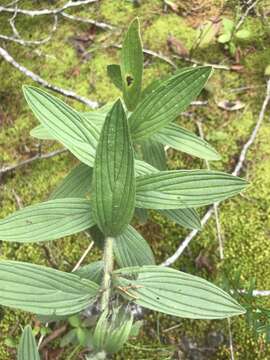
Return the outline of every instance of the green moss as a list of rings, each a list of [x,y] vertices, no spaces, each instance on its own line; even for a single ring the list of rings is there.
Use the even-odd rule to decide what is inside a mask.
[[[169,36],[171,35],[177,38],[185,47],[189,49],[193,44],[196,38],[196,31],[189,26],[187,24],[184,18],[180,17],[175,14],[168,14],[161,16],[157,17],[150,25],[149,23],[143,34],[143,39],[145,46],[154,50],[159,51],[167,48],[167,41]]]

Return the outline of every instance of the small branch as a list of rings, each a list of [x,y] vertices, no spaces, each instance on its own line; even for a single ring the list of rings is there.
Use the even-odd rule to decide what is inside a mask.
[[[69,325],[65,324],[64,325],[56,329],[49,335],[44,340],[41,344],[40,343],[39,350],[40,350],[44,349],[49,343],[59,337],[66,332],[67,328],[67,326]]]
[[[0,12],[5,12],[12,13],[17,12],[17,14],[21,14],[26,15],[31,17],[49,15],[56,15],[70,8],[76,7],[78,6],[85,5],[97,2],[99,0],[83,0],[81,1],[68,1],[63,7],[54,9],[33,10],[28,10],[17,8],[15,8],[0,6]]]
[[[235,32],[238,31],[240,27],[241,27],[249,13],[257,4],[260,0],[257,0],[255,1],[247,8],[245,12],[241,17],[239,21],[236,25],[234,30]]]
[[[12,27],[14,35],[15,36],[8,36],[0,34],[0,39],[8,41],[16,42],[17,43],[24,46],[37,45],[41,45],[46,43],[50,41],[53,35],[57,29],[58,21],[58,16],[56,15],[54,15],[54,23],[51,30],[49,35],[45,38],[41,40],[26,40],[21,37],[15,27],[14,22]]]
[[[54,91],[67,97],[75,99],[87,105],[91,108],[94,109],[98,107],[98,103],[94,101],[92,101],[84,97],[77,95],[74,91],[70,90],[63,89],[48,82],[42,78],[38,75],[29,70],[17,62],[16,61],[4,48],[0,47],[0,56],[1,56],[9,63],[25,75],[30,78],[34,81],[49,89]]]
[[[254,142],[256,138],[258,132],[260,128],[265,115],[265,113],[267,106],[270,101],[270,80],[268,80],[267,85],[267,89],[265,98],[259,115],[258,120],[251,134],[251,135],[246,143],[243,147],[240,154],[239,159],[232,173],[235,176],[239,174],[243,167],[244,161],[245,161],[247,152],[249,148]],[[173,264],[181,255],[195,236],[198,234],[199,230],[192,230],[183,241],[176,250],[175,253],[166,260],[160,265],[164,266],[169,266]],[[202,218],[201,222],[202,228],[206,224],[211,217],[214,212],[214,206],[211,206]]]
[[[89,19],[68,14],[64,12],[62,12],[61,15],[63,17],[70,20],[75,21],[81,22],[87,24],[92,25],[103,30],[112,30],[116,29],[115,27],[109,24],[103,22],[99,22],[95,20]]]
[[[76,271],[81,265],[85,258],[91,250],[94,244],[94,242],[92,241],[87,248],[81,257],[72,270],[72,272]]]
[[[104,271],[102,287],[102,291],[103,291],[101,299],[101,310],[103,311],[107,308],[109,307],[110,294],[111,280],[111,276],[113,269],[113,244],[114,238],[108,236],[105,240],[104,252],[103,255],[104,267]]]
[[[270,100],[270,78],[267,83],[266,95],[260,112],[258,120],[254,129],[249,139],[242,149],[242,150],[240,154],[238,162],[232,174],[237,176],[240,172],[243,166],[244,162],[245,161],[247,152],[250,146],[254,143],[255,139],[263,121],[266,109]]]
[[[257,297],[261,297],[270,296],[270,290],[253,290],[252,292],[252,296]],[[237,290],[238,293],[242,294],[246,294],[248,292],[245,290],[239,289],[241,290]],[[231,291],[232,295],[235,291]]]
[[[209,62],[202,62],[196,59],[185,56],[175,55],[173,55],[173,58],[175,58],[186,61],[199,66],[211,66],[211,67],[216,69],[230,71],[232,70],[231,67],[224,65],[208,63]]]
[[[48,159],[63,153],[68,151],[66,150],[68,149],[61,149],[49,153],[43,154],[38,154],[31,158],[23,161],[15,165],[11,165],[6,167],[0,168],[0,176],[8,172],[12,171],[29,164],[37,160],[46,159]]]
[[[232,333],[231,328],[231,319],[229,318],[227,318],[228,328],[229,336],[229,340],[230,354],[231,360],[235,360],[234,352],[233,341]]]
[[[162,60],[166,62],[176,69],[179,67],[168,57],[160,53],[158,53],[148,49],[143,49],[143,52],[146,54],[151,56]]]

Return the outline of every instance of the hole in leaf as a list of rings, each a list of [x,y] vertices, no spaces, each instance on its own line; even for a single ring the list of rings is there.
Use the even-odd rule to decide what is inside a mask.
[[[126,75],[126,81],[128,86],[131,86],[133,82],[133,80],[134,80],[132,76],[128,75],[127,77]]]

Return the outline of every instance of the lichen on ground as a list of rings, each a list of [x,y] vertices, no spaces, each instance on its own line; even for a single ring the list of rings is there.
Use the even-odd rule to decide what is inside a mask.
[[[40,47],[38,52],[9,43],[7,48],[17,60],[47,80],[65,88],[71,88],[79,94],[102,103],[113,100],[119,96],[119,92],[110,82],[106,74],[106,65],[118,62],[119,50],[110,45],[120,44],[123,31],[134,16],[140,16],[145,47],[172,57],[167,44],[168,35],[174,36],[188,49],[193,47],[197,32],[192,26],[191,15],[176,14],[169,10],[164,12],[163,1],[145,1],[136,9],[130,1],[105,0],[81,11],[77,15],[91,17],[117,26],[117,30],[110,32],[95,31],[86,25],[81,25],[61,19],[58,30],[50,42]],[[224,239],[225,260],[221,263],[218,258],[218,246],[214,219],[209,222],[173,267],[205,277],[217,283],[221,282],[223,273],[233,276],[240,270],[243,286],[248,285],[250,278],[255,276],[257,289],[270,289],[269,247],[270,203],[270,149],[269,145],[270,127],[269,122],[265,121],[257,139],[249,153],[242,176],[246,176],[250,183],[248,190],[241,196],[224,202],[220,207],[220,217]],[[264,68],[270,63],[269,27],[253,16],[247,18],[247,27],[256,33],[251,42],[241,43],[243,72],[236,72],[216,70],[202,98],[208,98],[209,106],[192,108],[194,118],[180,117],[177,121],[190,130],[197,132],[195,120],[202,119],[206,139],[222,154],[222,160],[210,165],[215,169],[231,171],[236,163],[239,152],[255,124],[265,92]],[[212,322],[183,320],[150,314],[138,340],[132,340],[116,358],[121,359],[166,359],[178,347],[181,340],[185,337],[204,345],[209,334],[216,332],[225,338],[218,345],[212,359],[224,360],[229,358],[227,321]],[[39,142],[29,136],[30,129],[37,124],[22,96],[21,85],[33,83],[4,61],[0,59],[0,112],[1,130],[0,134],[1,162],[5,165],[21,161],[37,153]],[[0,185],[1,219],[18,208],[14,193],[20,197],[24,206],[46,200],[54,187],[77,162],[71,154],[63,154],[53,158],[35,162],[5,176]],[[152,213],[148,225],[138,227],[151,244],[159,263],[172,254],[188,231]],[[231,321],[236,359],[269,359],[270,349],[262,339],[256,340],[243,318],[236,318]],[[70,271],[90,241],[81,234],[47,244],[61,270]],[[0,324],[0,360],[12,360],[14,355],[13,350],[5,345],[5,339],[11,330],[16,340],[20,333],[20,324],[24,325],[31,318],[34,326],[34,318],[21,312],[5,309]],[[20,245],[3,242],[1,246],[1,259],[13,259],[51,266],[50,261],[40,245]],[[169,64],[159,59],[145,55],[145,84],[174,71]],[[208,62],[232,62],[223,47],[215,42],[195,52],[193,56]],[[168,150],[168,163],[171,168],[205,168],[204,162],[181,153]],[[49,20],[27,22],[25,18],[19,21],[18,26],[36,38],[43,35],[49,24]],[[246,104],[244,109],[236,112],[230,112],[217,108],[217,102],[224,99],[241,101]],[[93,39],[89,41],[84,58],[77,48],[73,38],[92,33]],[[201,254],[206,256],[212,270],[196,266],[195,260]],[[43,142],[42,151],[51,151],[61,146],[50,142]],[[229,1],[225,16],[234,16],[235,1]],[[77,109],[87,111],[86,106],[66,98],[66,101]],[[99,256],[99,251],[93,251],[84,262],[91,261]],[[250,85],[250,90],[232,93],[232,89]],[[0,32],[7,33],[7,27],[0,20]],[[193,16],[207,18],[207,10]],[[186,62],[175,60],[179,67],[186,66]],[[179,325],[172,331],[163,331],[175,325]],[[215,12],[219,9],[220,3],[215,1]],[[24,6],[31,6],[32,2],[26,0]],[[269,301],[265,299],[265,306],[270,306]],[[189,9],[190,2],[184,1]]]

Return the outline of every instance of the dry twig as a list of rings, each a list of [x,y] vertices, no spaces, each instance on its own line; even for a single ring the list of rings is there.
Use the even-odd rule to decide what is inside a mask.
[[[0,176],[24,166],[29,164],[37,160],[52,158],[52,157],[56,156],[65,152],[67,152],[67,149],[58,149],[60,150],[56,150],[49,153],[43,154],[38,154],[31,158],[23,161],[19,163],[14,165],[10,165],[5,167],[0,168]]]
[[[2,56],[4,60],[11,64],[13,66],[21,72],[26,76],[30,78],[34,81],[51,90],[68,97],[79,101],[87,105],[91,108],[94,109],[98,107],[98,103],[94,101],[90,100],[75,93],[74,91],[61,88],[50,83],[45,80],[38,75],[33,72],[17,62],[16,61],[4,48],[0,47],[0,56]]]

